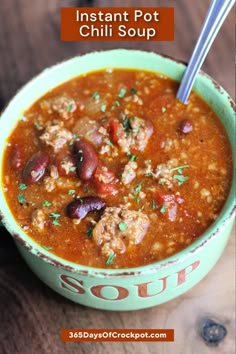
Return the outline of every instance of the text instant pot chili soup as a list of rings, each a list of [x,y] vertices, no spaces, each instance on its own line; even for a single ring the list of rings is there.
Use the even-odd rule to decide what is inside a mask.
[[[3,182],[6,199],[15,218],[24,231],[44,248],[67,260],[92,267],[122,268],[139,266],[161,260],[181,250],[196,240],[217,217],[226,199],[230,187],[232,171],[232,156],[229,142],[223,126],[215,114],[201,98],[192,92],[188,106],[175,99],[178,83],[157,73],[134,70],[108,69],[82,75],[52,90],[26,110],[7,142],[3,168]]]

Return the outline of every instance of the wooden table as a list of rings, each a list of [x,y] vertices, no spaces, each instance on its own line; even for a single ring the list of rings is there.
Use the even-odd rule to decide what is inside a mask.
[[[43,284],[28,268],[18,254],[9,234],[1,228],[0,237],[0,353],[12,354],[77,353],[148,353],[205,354],[212,353],[231,354],[235,352],[234,328],[235,318],[235,240],[233,234],[220,260],[208,276],[190,291],[169,303],[150,309],[131,312],[108,312],[96,310],[77,305],[56,294]],[[64,0],[57,1],[41,0],[0,0],[0,109],[8,101],[23,84],[46,67],[77,54],[99,49],[122,47],[158,51],[188,61],[210,1],[169,0],[168,4],[163,0],[132,1],[105,0],[87,1],[90,6],[142,6],[175,6],[175,42],[96,42],[64,43],[60,42],[60,6],[86,6],[86,1]],[[60,343],[60,328],[175,328],[175,343],[123,342],[125,343]],[[232,10],[218,35],[202,69],[212,76],[234,97],[234,14]],[[206,316],[215,319],[227,326],[228,334],[219,347],[213,349],[206,346],[198,334],[198,322]]]

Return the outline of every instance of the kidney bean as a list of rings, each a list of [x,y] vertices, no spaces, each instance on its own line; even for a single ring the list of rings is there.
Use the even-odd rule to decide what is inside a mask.
[[[45,152],[43,152],[39,151],[30,158],[27,162],[22,172],[22,177],[24,182],[27,184],[35,183],[41,179],[45,173],[47,166],[48,168],[49,160],[49,155]]]
[[[177,131],[183,134],[189,134],[192,130],[193,129],[192,124],[189,119],[183,119],[179,124],[177,128]]]
[[[98,165],[98,158],[95,150],[92,145],[87,142],[84,140],[79,140],[74,143],[73,150],[76,161],[77,170],[77,174],[80,179],[85,181],[91,179]]]
[[[13,147],[10,158],[10,162],[12,169],[17,170],[18,170],[22,167],[23,163],[22,151],[21,150],[20,146],[17,144],[16,143]]]
[[[101,198],[92,196],[87,196],[89,197],[85,197],[77,199],[68,204],[66,210],[67,215],[71,218],[76,218],[81,219],[85,218],[88,213],[90,212],[97,211],[101,210],[105,208],[106,204]]]

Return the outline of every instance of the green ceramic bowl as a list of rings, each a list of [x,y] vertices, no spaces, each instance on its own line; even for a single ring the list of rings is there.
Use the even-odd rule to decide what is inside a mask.
[[[57,292],[73,301],[88,306],[108,310],[132,310],[146,308],[166,302],[182,294],[199,282],[210,270],[214,266],[224,249],[232,229],[235,204],[235,192],[233,184],[225,205],[218,218],[199,239],[182,251],[162,261],[136,268],[116,270],[111,270],[92,268],[72,263],[56,256],[45,250],[28,237],[16,222],[5,200],[1,183],[0,194],[0,213],[3,223],[14,238],[18,248],[24,259],[41,280]],[[77,57],[45,70],[21,89],[11,101],[3,113],[0,120],[0,166],[2,161],[6,140],[24,111],[35,101],[49,90],[74,77],[86,72],[108,67],[141,69],[160,72],[176,80],[180,80],[185,69],[185,65],[169,58],[152,53],[130,50],[119,50],[92,53]],[[235,150],[235,105],[226,92],[214,81],[204,73],[200,73],[193,88],[211,106],[225,126],[234,152]],[[2,180],[2,174],[0,169],[0,180]]]

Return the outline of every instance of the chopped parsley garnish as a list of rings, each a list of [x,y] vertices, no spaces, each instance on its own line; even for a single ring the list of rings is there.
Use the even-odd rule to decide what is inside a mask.
[[[59,213],[50,213],[50,215],[49,215],[53,220],[53,225],[60,226],[61,226],[61,225],[58,220],[61,216]]]
[[[61,225],[57,219],[54,219],[53,221],[53,225],[57,226],[61,226]]]
[[[90,192],[89,191],[89,189],[88,188],[84,188],[83,192],[86,193]]]
[[[123,127],[126,132],[127,132],[132,129],[131,125],[130,124],[130,120],[128,116],[125,116],[125,117],[122,122]]]
[[[87,136],[91,134],[91,132],[92,134],[94,130],[88,130],[86,133]]]
[[[135,162],[138,157],[137,155],[131,155],[130,157],[130,161],[132,161],[133,162],[134,160]]]
[[[114,104],[115,105],[118,107],[120,106],[120,102],[119,101],[115,101]]]
[[[89,239],[92,239],[93,234],[93,230],[94,228],[95,227],[91,226],[87,229],[86,234],[87,234]]]
[[[152,200],[151,205],[152,203],[152,209],[156,209],[156,204],[155,200]]]
[[[110,254],[107,259],[105,263],[106,265],[110,265],[113,264],[115,256],[115,254]]]
[[[183,168],[187,168],[190,166],[188,165],[183,165],[181,166],[180,166],[173,168],[170,170],[171,172],[176,171],[180,174],[176,175],[175,176],[174,174],[173,179],[176,179],[178,181],[178,185],[181,185],[189,179],[189,177],[184,176],[183,173]]]
[[[99,100],[100,98],[100,94],[98,92],[94,92],[92,97],[96,100]]]
[[[41,126],[38,122],[34,122],[34,126],[35,126],[37,130],[42,130],[43,128]]]
[[[164,204],[163,204],[160,209],[161,214],[162,213],[165,213],[166,212],[166,208]]]
[[[121,89],[118,95],[119,98],[123,98],[126,94],[126,92],[127,92],[125,88],[121,88]]]
[[[132,89],[131,87],[131,93],[133,94],[137,94],[137,90],[134,86]]]
[[[136,155],[132,155],[132,153],[128,151],[127,153],[127,157],[131,160],[129,161],[137,161],[135,160],[139,157]]]
[[[142,186],[142,182],[139,182],[135,188],[134,193],[137,195],[141,190]]]
[[[139,128],[135,128],[133,129],[132,130],[133,133],[138,133],[139,132]]]
[[[18,197],[18,202],[21,204],[26,203],[26,200],[23,194],[18,194],[17,199]]]
[[[57,219],[62,216],[58,213],[52,213],[51,212],[50,217]]]
[[[28,188],[26,184],[20,183],[18,187],[19,190],[26,190]]]
[[[111,108],[111,110],[114,110],[115,108],[120,106],[120,102],[119,101],[115,101]]]
[[[111,140],[107,139],[109,140],[106,141],[109,146],[113,146],[113,142],[112,144]]]
[[[124,222],[120,222],[118,226],[120,231],[124,231],[127,227],[127,224]]]
[[[139,182],[136,186],[134,190],[134,200],[138,203],[140,203],[141,200],[138,196],[139,192],[140,193],[142,186],[142,182]]]
[[[73,104],[72,103],[67,106],[67,111],[71,111],[73,107]]]
[[[176,171],[180,174],[182,174],[182,170],[183,168],[187,168],[190,166],[188,165],[183,165],[181,166],[180,166],[170,169],[171,173],[172,171]]]
[[[172,177],[178,181],[178,185],[181,185],[189,179],[190,178],[182,175],[175,175]]]
[[[102,106],[101,104],[100,110],[101,108],[101,112],[105,113],[106,111],[106,106],[104,103]]]
[[[42,245],[42,249],[43,248],[48,251],[53,250],[53,247],[47,246],[46,245]]]
[[[72,189],[71,188],[68,192],[68,195],[74,195],[76,191]]]
[[[162,107],[161,110],[162,113],[166,112],[166,108],[164,107]]]
[[[42,202],[42,206],[48,207],[51,206],[51,202],[47,201],[43,201],[45,202]]]
[[[70,168],[69,166],[69,171],[73,171],[72,172],[76,170],[76,166],[71,166]],[[81,161],[81,160],[80,159],[80,161]]]
[[[138,196],[134,196],[135,201],[138,203],[142,202],[141,201],[141,200]]]

